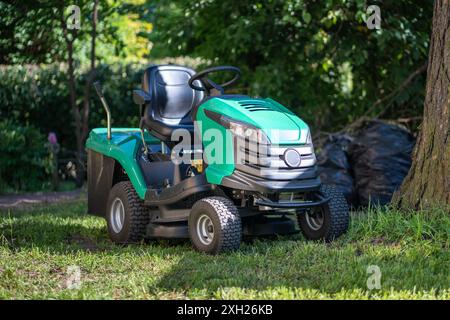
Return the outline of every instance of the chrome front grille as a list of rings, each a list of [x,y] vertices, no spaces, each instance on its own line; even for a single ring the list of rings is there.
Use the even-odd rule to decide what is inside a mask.
[[[316,158],[311,144],[306,146],[266,146],[257,150],[260,152],[256,152],[248,148],[240,147],[240,151],[245,155],[245,163],[267,168],[292,169],[287,166],[283,159],[284,152],[289,149],[294,149],[300,154],[301,158],[301,162],[298,168],[302,168],[314,166],[316,163]]]
[[[266,145],[268,146],[259,145],[257,149],[255,145],[251,146],[247,142],[244,146],[240,146],[236,159],[236,168],[241,171],[257,176],[269,179],[280,180],[303,179],[314,178],[316,175],[316,159],[312,145],[293,146],[277,145]],[[299,166],[294,168],[288,166],[282,157],[287,149],[294,149],[301,155],[301,161]]]

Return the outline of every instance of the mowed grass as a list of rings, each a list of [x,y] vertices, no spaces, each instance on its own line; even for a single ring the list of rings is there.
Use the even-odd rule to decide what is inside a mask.
[[[0,299],[176,299],[180,298],[199,299],[434,299],[450,299],[450,213],[444,209],[402,213],[380,208],[353,215],[349,233],[330,244],[306,241],[301,235],[243,242],[240,251],[216,256],[210,256],[193,251],[189,242],[151,241],[145,244],[125,246],[112,245],[107,236],[105,220],[87,215],[85,203],[81,201],[74,203],[44,207],[23,211],[4,211],[0,213]],[[371,274],[367,272],[369,266],[378,266],[381,272],[381,289],[368,290],[367,281]],[[78,266],[81,271],[79,288],[67,288],[71,278],[70,266]]]

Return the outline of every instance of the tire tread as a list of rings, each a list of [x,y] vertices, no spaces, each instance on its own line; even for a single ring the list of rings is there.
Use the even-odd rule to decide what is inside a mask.
[[[321,185],[320,192],[331,199],[327,204],[329,217],[330,220],[321,232],[323,233],[320,238],[328,242],[332,241],[340,236],[347,231],[349,223],[349,208],[346,200],[341,191],[335,185]],[[310,235],[311,231],[304,221],[304,217],[299,215],[297,217],[298,225],[307,239],[319,239],[319,235],[312,236]]]
[[[346,200],[341,191],[337,187],[330,185],[322,185],[321,192],[327,196],[331,198],[329,205],[331,217],[331,223],[330,228],[327,235],[325,239],[327,241],[331,241],[337,238],[346,232],[348,228],[349,222],[349,208]]]
[[[193,208],[201,203],[205,203],[209,206],[214,209],[220,221],[221,226],[219,239],[220,241],[216,251],[216,253],[227,251],[235,250],[239,248],[241,242],[242,230],[241,219],[239,215],[238,210],[231,200],[222,196],[213,196],[204,198],[197,201]]]
[[[130,225],[128,238],[124,243],[136,243],[141,241],[144,239],[146,232],[146,228],[150,220],[148,210],[144,205],[144,203],[139,197],[130,181],[122,181],[117,184],[117,187],[122,189],[125,193],[127,198],[129,208],[128,212],[130,220]]]

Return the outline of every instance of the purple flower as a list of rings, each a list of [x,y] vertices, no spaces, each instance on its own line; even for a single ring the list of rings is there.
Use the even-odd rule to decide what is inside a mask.
[[[56,145],[58,143],[56,134],[54,132],[50,132],[48,135],[48,142],[52,145]]]

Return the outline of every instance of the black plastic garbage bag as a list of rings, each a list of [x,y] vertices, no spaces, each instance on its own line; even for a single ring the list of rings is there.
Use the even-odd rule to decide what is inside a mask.
[[[337,135],[331,135],[324,144],[317,156],[318,158],[318,170],[322,182],[326,184],[332,184],[337,186],[343,193],[348,203],[356,207],[357,205],[357,197],[354,186],[354,181],[351,172],[351,167],[346,152],[353,139],[349,136],[336,134]]]
[[[411,165],[411,155],[415,140],[411,133],[402,127],[380,121],[370,121],[359,133],[348,149],[348,153],[353,174],[360,205],[366,206],[370,203],[375,204],[385,204],[389,203],[395,190],[399,187],[407,174]]]

